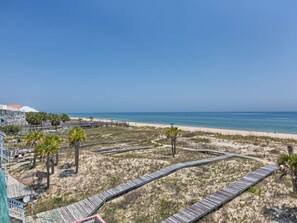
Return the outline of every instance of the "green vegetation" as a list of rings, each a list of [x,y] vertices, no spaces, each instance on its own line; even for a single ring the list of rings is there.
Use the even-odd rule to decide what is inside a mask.
[[[50,167],[52,167],[52,175],[54,172],[54,168],[53,155],[59,152],[59,147],[60,141],[58,137],[53,135],[48,135],[43,138],[41,143],[37,144],[35,150],[36,154],[46,158],[47,179],[47,187],[49,190],[50,184]]]
[[[281,167],[282,174],[281,178],[287,175],[290,175],[292,183],[293,191],[294,194],[297,194],[297,154],[292,154],[290,155],[286,154],[282,154],[279,156],[278,163]]]
[[[163,220],[164,219],[177,212],[179,208],[178,207],[178,203],[173,200],[169,199],[163,199],[165,198],[161,199],[160,204],[160,216]]]
[[[39,125],[41,124],[44,117],[43,116],[43,112],[42,114],[39,112],[29,112],[27,113],[26,114],[26,121],[31,125]]]
[[[61,116],[57,114],[50,114],[49,117],[49,121],[50,121],[52,126],[54,126],[57,131],[57,126],[59,126],[61,121]]]
[[[66,123],[64,122],[70,121],[70,117],[66,114],[60,114],[62,115],[57,114],[53,114],[42,112],[29,112],[27,113],[26,114],[26,121],[31,125],[42,125],[44,122],[49,121],[50,121],[52,126],[56,127],[60,125],[60,122]]]
[[[13,125],[7,125],[2,127],[1,128],[1,129],[5,134],[10,135],[15,135],[19,133],[20,131],[21,130],[19,126]]]
[[[291,139],[287,139],[275,138],[263,136],[255,136],[249,135],[251,136],[233,135],[214,134],[213,134],[215,138],[219,139],[235,141],[243,143],[250,143],[255,145],[268,144],[272,142],[278,143],[282,143],[286,144],[291,143],[297,143],[297,140]]]
[[[181,130],[176,127],[171,126],[171,127],[166,130],[166,134],[167,138],[170,138],[171,142],[172,156],[174,157],[176,154],[176,141],[177,137],[181,132]]]
[[[259,197],[262,193],[263,191],[259,188],[257,188],[253,186],[251,187],[247,190],[247,192],[259,195]]]
[[[38,131],[34,131],[30,132],[27,136],[26,134],[25,141],[27,146],[31,147],[35,150],[36,145],[40,144],[41,143],[43,138],[44,138],[44,134]],[[33,168],[36,166],[36,160],[37,154],[34,150],[34,156],[32,169]]]
[[[69,131],[68,138],[70,147],[73,147],[75,150],[75,163],[76,169],[75,173],[78,173],[79,159],[79,150],[80,144],[86,140],[86,135],[83,129],[76,127],[69,129]]]
[[[64,123],[71,120],[69,116],[66,114],[61,114],[60,116],[60,120]]]
[[[193,138],[190,140],[196,143],[209,143],[212,141],[208,138]]]

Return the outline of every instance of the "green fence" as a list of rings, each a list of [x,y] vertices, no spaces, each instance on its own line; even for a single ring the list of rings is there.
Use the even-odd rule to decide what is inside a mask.
[[[5,177],[4,173],[0,170],[0,222],[3,223],[9,223],[9,212],[7,200],[6,186],[5,181]]]

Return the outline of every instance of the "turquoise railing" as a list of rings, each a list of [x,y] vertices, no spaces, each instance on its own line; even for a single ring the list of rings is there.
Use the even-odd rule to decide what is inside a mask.
[[[1,170],[0,172],[0,222],[3,223],[9,223],[10,221],[9,212],[9,208],[7,198],[6,188],[5,177],[4,173]]]

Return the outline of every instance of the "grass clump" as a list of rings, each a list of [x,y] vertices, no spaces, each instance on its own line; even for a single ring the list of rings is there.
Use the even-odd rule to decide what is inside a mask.
[[[253,186],[251,187],[247,190],[247,192],[255,194],[260,196],[262,194],[262,190],[259,188],[257,188]]]
[[[206,138],[192,138],[191,140],[196,143],[209,143],[212,141],[210,139]]]

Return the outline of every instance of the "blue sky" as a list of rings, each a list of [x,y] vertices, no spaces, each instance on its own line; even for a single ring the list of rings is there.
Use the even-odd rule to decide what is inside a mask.
[[[134,111],[297,111],[297,2],[292,0],[234,1],[189,0],[185,1],[166,0],[134,1],[100,1],[96,0],[76,1],[53,0],[49,1],[20,1],[0,0],[0,74],[1,78],[0,103],[18,103],[28,105],[44,111],[57,112],[111,112]]]

